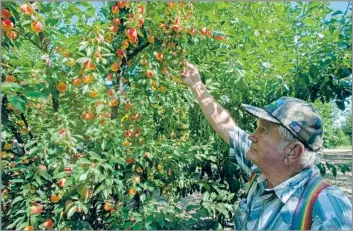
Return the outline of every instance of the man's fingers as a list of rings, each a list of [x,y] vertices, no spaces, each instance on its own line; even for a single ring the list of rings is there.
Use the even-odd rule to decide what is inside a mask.
[[[194,65],[188,62],[184,63],[187,64],[185,65],[191,69],[194,69],[196,67]]]

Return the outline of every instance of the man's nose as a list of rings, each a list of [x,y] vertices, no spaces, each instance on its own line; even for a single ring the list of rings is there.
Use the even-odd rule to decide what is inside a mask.
[[[257,142],[257,139],[254,133],[251,133],[248,137],[248,139],[252,141],[253,142]]]

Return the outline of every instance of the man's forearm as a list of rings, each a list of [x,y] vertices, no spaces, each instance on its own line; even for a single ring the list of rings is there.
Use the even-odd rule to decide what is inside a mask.
[[[229,144],[229,137],[228,137],[230,129],[236,125],[232,118],[231,118],[229,113],[218,104],[208,92],[202,82],[197,82],[199,83],[194,84],[191,88],[194,94],[198,101],[204,115],[213,128],[221,138]]]

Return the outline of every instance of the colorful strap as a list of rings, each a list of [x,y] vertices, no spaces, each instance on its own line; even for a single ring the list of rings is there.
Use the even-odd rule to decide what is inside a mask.
[[[308,182],[301,196],[295,211],[293,218],[292,226],[291,229],[294,230],[309,230],[311,229],[312,217],[312,212],[313,206],[317,198],[321,191],[329,185],[319,174],[317,174]]]

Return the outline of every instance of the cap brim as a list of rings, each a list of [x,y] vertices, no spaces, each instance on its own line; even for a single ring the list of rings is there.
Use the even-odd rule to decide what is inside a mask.
[[[274,123],[280,124],[282,123],[275,118],[269,113],[263,109],[261,108],[256,107],[246,104],[242,104],[243,109],[251,115],[255,117],[263,119]]]

